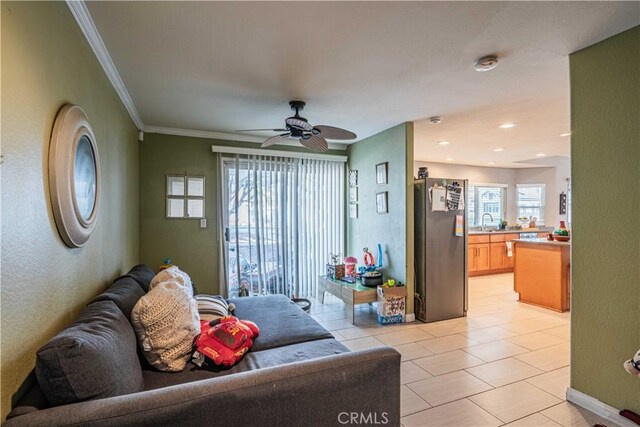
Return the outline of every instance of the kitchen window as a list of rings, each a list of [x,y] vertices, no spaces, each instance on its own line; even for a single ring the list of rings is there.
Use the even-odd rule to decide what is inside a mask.
[[[468,227],[482,226],[482,216],[487,213],[490,214],[493,219],[486,218],[484,225],[497,227],[502,219],[506,217],[506,194],[507,184],[470,184],[468,188]]]
[[[526,217],[537,217],[537,224],[544,225],[545,197],[545,184],[516,184],[518,199],[517,198],[518,215],[519,218]]]

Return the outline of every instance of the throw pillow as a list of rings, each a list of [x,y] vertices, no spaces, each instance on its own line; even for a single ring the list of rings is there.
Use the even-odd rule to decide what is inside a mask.
[[[192,296],[194,295],[193,286],[190,277],[176,266],[172,266],[159,272],[151,281],[149,286],[149,290],[151,290],[160,283],[173,280],[182,285],[189,295]]]
[[[201,294],[195,296],[198,306],[198,311],[201,320],[205,320],[209,321],[229,316],[236,306],[233,303],[229,304],[223,296],[213,295],[207,295]]]
[[[184,287],[175,280],[156,284],[145,296],[141,297],[133,309],[131,316],[131,322],[137,336],[139,344],[145,357],[150,364],[161,371],[178,372],[183,370],[191,356],[194,340],[200,332],[200,327],[196,301],[184,291]]]
[[[100,301],[88,305],[78,319],[43,346],[36,354],[36,375],[39,385],[50,404],[54,406],[133,393],[145,390],[141,367],[136,353],[136,338],[129,322],[115,304],[111,301]]]

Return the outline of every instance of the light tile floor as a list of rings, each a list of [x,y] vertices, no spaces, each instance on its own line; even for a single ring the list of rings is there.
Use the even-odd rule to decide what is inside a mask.
[[[467,317],[428,324],[417,322],[407,324],[382,326],[377,324],[375,306],[359,305],[356,309],[356,324],[352,325],[346,319],[348,308],[338,299],[326,293],[324,305],[314,300],[310,314],[348,348],[356,350],[380,346],[394,347],[402,354],[401,377],[401,400],[402,422],[405,427],[418,426],[591,426],[596,423],[614,427],[612,423],[565,401],[565,392],[569,384],[569,313],[558,313],[517,302],[517,296],[513,291],[513,274],[469,278],[469,309]]]

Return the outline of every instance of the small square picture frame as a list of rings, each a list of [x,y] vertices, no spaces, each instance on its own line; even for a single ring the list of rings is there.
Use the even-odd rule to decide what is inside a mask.
[[[349,217],[353,219],[357,219],[358,217],[358,205],[356,204],[350,204],[349,207]]]
[[[376,164],[375,168],[376,184],[379,185],[384,185],[388,184],[388,162],[384,162],[382,163]]]
[[[379,214],[387,214],[388,212],[388,193],[389,192],[386,191],[382,192],[376,193],[376,212]]]
[[[358,201],[358,188],[356,187],[353,187],[349,188],[349,202],[352,203],[357,203]]]

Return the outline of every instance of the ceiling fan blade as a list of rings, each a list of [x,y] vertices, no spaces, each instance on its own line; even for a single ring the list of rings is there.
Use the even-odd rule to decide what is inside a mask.
[[[340,140],[349,140],[356,139],[357,135],[350,131],[340,128],[331,126],[323,125],[319,125],[314,127],[320,131],[318,135],[323,137],[327,139]]]
[[[260,131],[267,131],[282,132],[286,132],[289,130],[285,129],[246,129],[242,130],[235,130],[235,132],[241,132]]]
[[[299,141],[302,145],[309,149],[313,151],[320,152],[325,152],[328,148],[328,144],[326,140],[322,137],[318,135],[312,135],[306,139],[304,138],[300,138]]]
[[[269,138],[263,142],[261,146],[262,148],[266,148],[284,140],[285,140],[290,136],[290,132],[285,134],[277,135]]]

